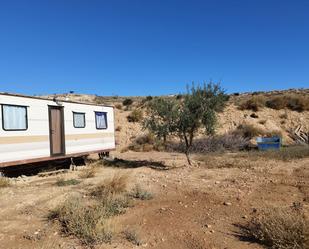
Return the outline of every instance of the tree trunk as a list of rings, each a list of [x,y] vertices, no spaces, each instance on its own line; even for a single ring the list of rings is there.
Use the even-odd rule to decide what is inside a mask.
[[[185,153],[188,163],[190,166],[192,165],[191,162],[189,155],[189,153],[190,145],[187,137],[185,133],[183,135],[185,140],[186,150],[185,148]]]

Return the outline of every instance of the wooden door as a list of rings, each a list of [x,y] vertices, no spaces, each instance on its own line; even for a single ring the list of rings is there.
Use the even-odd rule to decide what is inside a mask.
[[[64,124],[63,107],[51,106],[49,106],[49,118],[50,138],[50,148],[51,156],[65,155],[65,151],[64,130]]]

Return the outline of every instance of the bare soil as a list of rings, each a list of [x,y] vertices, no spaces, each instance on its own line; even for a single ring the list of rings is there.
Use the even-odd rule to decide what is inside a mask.
[[[40,177],[36,176],[14,179],[10,187],[0,189],[0,248],[84,248],[76,238],[63,235],[59,226],[55,223],[48,221],[46,217],[51,210],[75,193],[85,194],[94,186],[104,179],[110,177],[118,172],[129,174],[129,189],[137,183],[154,194],[154,199],[147,201],[134,201],[134,205],[126,210],[125,214],[115,217],[112,221],[115,226],[116,234],[111,244],[96,245],[95,248],[131,248],[136,247],[124,238],[122,231],[129,229],[136,231],[142,243],[141,247],[150,248],[223,248],[263,248],[254,242],[241,240],[237,234],[239,230],[235,224],[244,224],[254,211],[271,206],[289,206],[299,202],[308,210],[309,182],[309,159],[302,159],[289,162],[284,162],[261,158],[246,158],[240,153],[211,155],[199,162],[197,155],[192,166],[188,166],[183,154],[156,152],[141,153],[131,152],[123,153],[115,152],[112,156],[124,159],[119,167],[101,166],[95,178],[83,179],[81,184],[72,186],[59,187],[54,184],[60,176]],[[61,174],[66,179],[79,179],[79,170]],[[157,167],[158,161],[167,167]]]

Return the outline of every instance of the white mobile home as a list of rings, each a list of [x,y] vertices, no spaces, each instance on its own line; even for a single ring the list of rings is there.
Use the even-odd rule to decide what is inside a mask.
[[[4,93],[0,93],[0,117],[1,121],[0,126],[0,167],[16,165],[57,159],[83,156],[93,153],[103,153],[115,149],[114,122],[114,110],[112,106],[79,103],[70,101],[43,99],[38,97],[34,97]]]

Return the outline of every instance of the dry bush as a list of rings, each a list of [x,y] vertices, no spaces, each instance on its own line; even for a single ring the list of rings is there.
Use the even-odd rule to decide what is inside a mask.
[[[259,136],[265,136],[269,137],[276,136],[280,136],[281,138],[282,134],[281,131],[274,130],[272,131],[267,131],[260,128],[251,124],[242,124],[237,127],[237,129],[232,133],[240,135],[246,138],[253,138]]]
[[[265,106],[266,98],[262,96],[254,96],[249,99],[244,101],[239,104],[239,109],[243,110],[247,110],[258,111]]]
[[[156,138],[153,134],[149,133],[145,134],[138,137],[128,146],[128,149],[133,151],[140,152],[148,152],[154,150],[161,151],[165,150],[165,147],[164,142]]]
[[[153,198],[153,197],[152,193],[151,193],[144,189],[138,184],[136,184],[132,190],[131,189],[130,196],[136,199],[145,200],[149,200]]]
[[[119,103],[114,106],[119,110],[122,110],[122,104]]]
[[[258,155],[264,158],[268,158],[277,160],[288,161],[292,160],[305,158],[309,157],[309,146],[293,146],[289,147],[286,147],[276,151],[272,150],[271,151],[255,152],[250,153],[251,155],[253,154]]]
[[[263,130],[251,124],[242,124],[237,127],[237,128],[234,132],[234,133],[244,137],[247,138],[252,138],[265,133]]]
[[[308,220],[305,216],[301,208],[297,207],[292,208],[272,208],[264,210],[259,214],[252,218],[252,220],[245,226],[241,226],[242,237],[250,238],[257,241],[262,244],[270,248],[275,249],[300,249],[309,248],[309,224]]]
[[[113,230],[110,225],[107,219],[108,215],[103,205],[85,205],[80,198],[69,198],[65,203],[54,210],[49,214],[49,219],[57,219],[60,223],[62,227],[63,232],[68,235],[73,235],[80,239],[83,244],[90,245],[100,242],[110,242],[112,238],[113,234]]]
[[[137,246],[143,245],[142,244],[141,238],[140,240],[138,233],[134,230],[130,229],[126,229],[128,230],[123,231],[123,233],[126,239],[133,244]]]
[[[109,178],[103,181],[102,183],[95,187],[96,188],[92,190],[91,195],[96,197],[100,198],[111,195],[117,194],[121,194],[125,192],[127,188],[129,176],[126,174],[116,174],[111,178]]]
[[[307,96],[299,96],[293,95],[295,96],[290,97],[288,102],[288,106],[287,107],[292,110],[300,112],[305,111],[309,111],[309,97]]]
[[[97,172],[97,166],[96,168],[93,164],[92,166],[89,166],[84,169],[79,173],[79,177],[84,179],[89,178],[95,177],[95,176]]]
[[[120,132],[122,128],[121,126],[117,126],[115,130],[115,131]]]
[[[278,110],[286,108],[288,104],[288,97],[285,95],[281,96],[270,97],[266,102],[266,106],[269,108],[275,109]]]
[[[138,109],[136,109],[132,111],[127,117],[128,122],[140,122],[143,118],[143,114],[142,110]]]
[[[0,175],[0,188],[10,187],[8,186],[10,186],[10,182],[8,178],[4,177],[1,177]]]
[[[73,185],[77,185],[81,183],[81,181],[74,179],[65,180],[64,178],[61,178],[57,179],[56,185],[59,186],[66,186]]]
[[[238,134],[228,133],[228,134],[212,136],[200,139],[196,139],[192,145],[189,152],[196,153],[221,152],[226,151],[237,151],[247,149],[250,143],[248,138],[244,137],[240,134]],[[182,153],[185,149],[185,146],[182,144],[176,144],[174,145],[170,145],[169,148],[176,151],[181,151]]]
[[[270,97],[266,102],[266,106],[270,108],[278,110],[288,108],[292,110],[300,112],[304,111],[309,110],[309,98],[308,96],[304,96],[297,94],[287,94],[285,95]]]
[[[122,102],[123,106],[127,106],[127,107],[132,105],[133,104],[133,100],[131,98],[127,98]]]

